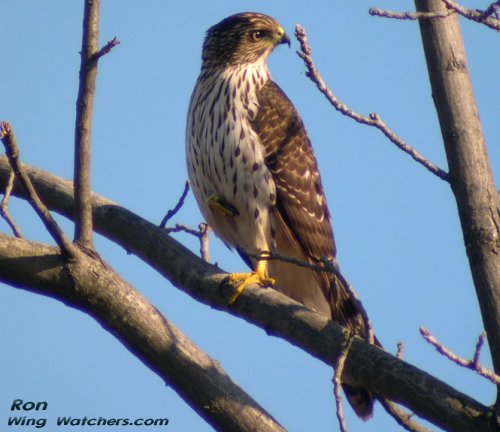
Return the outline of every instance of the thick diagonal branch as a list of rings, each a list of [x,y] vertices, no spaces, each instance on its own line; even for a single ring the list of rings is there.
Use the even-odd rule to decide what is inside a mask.
[[[196,412],[217,430],[284,432],[283,428],[227,375],[217,362],[200,350],[139,293],[99,259],[80,252],[76,258],[69,261],[61,257],[59,249],[15,238],[0,234],[0,281],[57,299],[90,315],[122,342],[125,346],[175,390]]]
[[[420,20],[419,22],[435,106],[438,115],[449,167],[450,184],[456,200],[467,254],[485,328],[490,346],[495,372],[500,375],[500,202],[495,186],[468,69],[466,56],[458,20],[456,14],[441,20]],[[441,0],[415,0],[418,12],[442,13],[447,8]],[[500,398],[497,398],[497,407],[500,407]]]
[[[93,194],[95,229],[99,232],[138,256],[166,277],[177,287],[199,301],[242,318],[264,329],[269,333],[283,338],[333,367],[340,353],[346,336],[343,329],[322,315],[313,311],[273,290],[264,290],[250,285],[234,306],[228,309],[227,300],[233,292],[232,288],[219,289],[225,274],[213,275],[219,270],[201,260],[159,228],[113,202]],[[450,431],[499,431],[496,417],[489,414],[488,408],[437,379],[356,337],[353,342],[345,367],[345,376],[349,376],[353,383],[372,390],[382,396],[403,404],[417,414]],[[53,209],[70,218],[74,217],[72,183],[42,171],[24,166],[45,201]],[[0,185],[3,189],[8,178],[9,168],[5,158],[0,158]],[[13,193],[24,198],[23,189],[15,185]]]

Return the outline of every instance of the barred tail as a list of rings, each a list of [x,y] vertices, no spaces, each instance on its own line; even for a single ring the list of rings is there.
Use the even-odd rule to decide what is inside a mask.
[[[359,387],[353,387],[344,383],[342,387],[349,403],[357,415],[362,419],[366,421],[373,415],[373,408],[375,399],[373,393],[363,388]]]

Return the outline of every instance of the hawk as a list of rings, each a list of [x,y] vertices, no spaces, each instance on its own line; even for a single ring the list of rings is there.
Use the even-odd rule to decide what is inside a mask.
[[[265,255],[271,251],[312,264],[321,264],[325,259],[335,262],[336,250],[327,204],[315,156],[304,125],[295,107],[271,77],[266,62],[271,51],[279,44],[290,43],[289,37],[276,20],[264,14],[247,12],[230,16],[209,29],[203,44],[201,71],[190,100],[186,131],[186,150],[189,181],[202,214],[214,231],[227,245],[236,249],[253,272],[231,274],[231,280],[239,284],[238,293],[251,283],[274,286],[277,290],[329,317],[364,338],[366,330],[358,309],[343,281],[328,272],[316,271],[278,260],[270,260]],[[368,390],[343,384],[344,391],[357,414],[365,420],[372,415],[374,396]]]

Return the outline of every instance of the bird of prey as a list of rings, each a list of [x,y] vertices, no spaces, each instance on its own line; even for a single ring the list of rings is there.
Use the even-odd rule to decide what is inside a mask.
[[[271,77],[267,65],[267,57],[277,45],[291,42],[288,36],[276,20],[264,14],[247,12],[230,16],[209,29],[203,44],[201,71],[190,100],[186,131],[186,150],[189,181],[202,214],[217,235],[228,245],[235,248],[251,268],[252,273],[233,273],[230,280],[239,286],[238,293],[250,284],[274,285],[275,289],[331,318],[362,337],[367,333],[358,309],[343,281],[330,272],[316,271],[280,260],[269,260],[267,255],[271,251],[312,264],[320,264],[326,260],[335,263],[336,251],[329,213],[315,156],[304,125],[295,107]],[[365,419],[372,415],[374,396],[368,390],[343,383],[343,387],[349,401],[358,415]]]

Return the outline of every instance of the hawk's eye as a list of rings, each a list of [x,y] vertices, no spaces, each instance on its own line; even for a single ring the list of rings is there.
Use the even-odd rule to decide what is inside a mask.
[[[253,41],[258,41],[262,39],[265,35],[265,32],[264,32],[260,30],[257,30],[250,33],[250,36]]]

